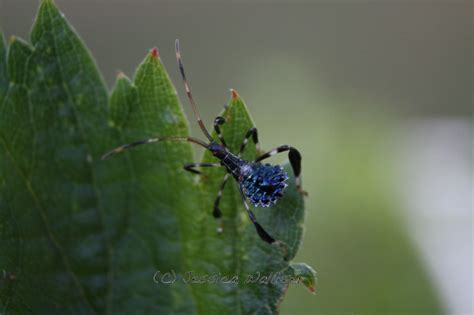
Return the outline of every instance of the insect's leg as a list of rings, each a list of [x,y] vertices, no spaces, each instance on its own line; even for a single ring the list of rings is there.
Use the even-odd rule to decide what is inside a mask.
[[[223,117],[219,116],[215,118],[214,123],[214,130],[216,131],[217,135],[221,142],[224,147],[227,147],[221,131],[220,126],[221,125],[225,123],[225,119]]]
[[[249,207],[246,201],[246,199],[242,189],[240,189],[241,197],[249,217],[251,221],[254,225],[259,236],[262,240],[272,245],[275,245],[281,248],[283,252],[283,257],[285,261],[288,261],[289,257],[288,258],[289,250],[288,246],[286,243],[279,240],[276,240],[265,231],[262,226],[258,223],[254,214]]]
[[[249,207],[246,201],[245,195],[244,194],[242,190],[240,190],[243,202],[249,217],[251,221],[254,225],[259,236],[262,240],[270,244],[272,244],[276,242],[274,238],[267,233],[259,223],[258,223],[254,214]]]
[[[104,160],[108,159],[112,156],[116,154],[120,153],[137,146],[165,141],[185,141],[197,144],[204,147],[204,148],[208,149],[208,145],[200,140],[190,137],[159,137],[155,138],[151,138],[134,142],[120,146],[114,149],[103,155],[101,159]]]
[[[283,145],[271,150],[257,158],[254,162],[258,162],[268,158],[278,153],[289,151],[289,158],[295,177],[296,187],[300,193],[306,196],[308,193],[304,191],[301,186],[301,176],[300,178],[301,170],[301,159],[302,159],[301,155],[297,149],[291,146],[287,145]]]
[[[218,192],[215,202],[214,201],[213,215],[216,220],[218,220],[219,226],[217,230],[221,234],[223,230],[222,225],[222,221],[221,216],[222,218],[222,213],[219,207],[219,204],[226,184],[231,174],[227,173],[224,178],[221,184],[220,189]]]
[[[185,164],[184,167],[185,170],[195,174],[202,174],[201,172],[195,169],[195,167],[219,167],[223,166],[219,163],[188,163],[190,164]]]
[[[254,143],[256,146],[257,152],[260,152],[260,146],[258,138],[258,133],[256,128],[255,127],[251,127],[247,132],[241,145],[240,149],[238,153],[238,157],[239,156],[243,153],[250,137],[252,137],[252,139]]]

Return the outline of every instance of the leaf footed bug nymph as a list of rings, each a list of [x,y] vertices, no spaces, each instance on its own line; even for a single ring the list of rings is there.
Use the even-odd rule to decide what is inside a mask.
[[[268,234],[258,222],[247,202],[248,199],[255,207],[269,207],[276,203],[282,196],[287,184],[288,175],[280,165],[261,164],[261,161],[279,153],[288,151],[289,158],[295,177],[296,187],[301,194],[307,195],[302,189],[300,176],[301,170],[301,154],[294,147],[287,145],[282,145],[267,152],[252,161],[246,161],[240,157],[244,151],[248,141],[251,137],[259,152],[258,132],[256,128],[250,128],[243,139],[239,152],[233,153],[228,148],[219,127],[226,122],[222,116],[214,119],[214,129],[219,139],[214,139],[204,125],[194,100],[185,74],[180,51],[179,41],[176,40],[175,45],[177,62],[184,85],[186,93],[200,128],[208,140],[208,143],[192,137],[159,137],[142,140],[120,146],[105,154],[102,159],[107,159],[116,154],[140,145],[166,141],[187,141],[201,146],[210,151],[221,162],[215,163],[191,163],[184,166],[184,170],[197,174],[202,174],[195,167],[224,167],[227,173],[224,177],[214,203],[213,216],[220,221],[222,216],[219,205],[225,185],[231,175],[237,181],[243,202],[249,217],[261,239],[270,244],[281,243]],[[232,98],[238,98],[237,93],[231,89]],[[217,231],[222,232],[221,223]]]

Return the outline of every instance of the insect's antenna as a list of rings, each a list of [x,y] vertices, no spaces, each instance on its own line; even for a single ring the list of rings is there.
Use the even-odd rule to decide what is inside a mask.
[[[176,56],[178,64],[184,85],[188,98],[190,102],[195,115],[197,119],[199,125],[201,129],[205,135],[211,142],[214,141],[204,124],[198,111],[197,106],[193,98],[189,84],[186,78],[182,61],[181,57],[179,41],[180,40],[176,39],[175,44]]]
[[[186,141],[197,144],[207,149],[210,147],[201,140],[190,137],[161,137],[159,138],[151,138],[134,142],[120,146],[112,150],[105,154],[101,158],[102,160],[106,160],[115,155],[137,146],[154,143],[164,141]]]

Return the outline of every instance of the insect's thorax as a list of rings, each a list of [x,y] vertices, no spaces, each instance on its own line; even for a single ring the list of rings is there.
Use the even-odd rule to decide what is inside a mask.
[[[221,160],[221,164],[226,167],[226,168],[234,177],[237,181],[241,177],[243,172],[249,167],[250,163],[246,161],[234,154],[228,151],[227,151],[225,155]]]

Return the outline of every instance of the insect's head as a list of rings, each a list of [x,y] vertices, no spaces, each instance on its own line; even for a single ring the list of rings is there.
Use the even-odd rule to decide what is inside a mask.
[[[283,196],[283,192],[287,185],[286,180],[288,179],[288,175],[280,165],[262,164],[257,163],[249,166],[249,168],[242,177],[241,183],[244,193],[255,206],[268,207],[275,203],[280,198]]]
[[[221,145],[214,141],[213,141],[208,145],[208,149],[211,151],[214,156],[220,159],[222,159],[226,156],[227,152],[227,151],[224,146]]]

